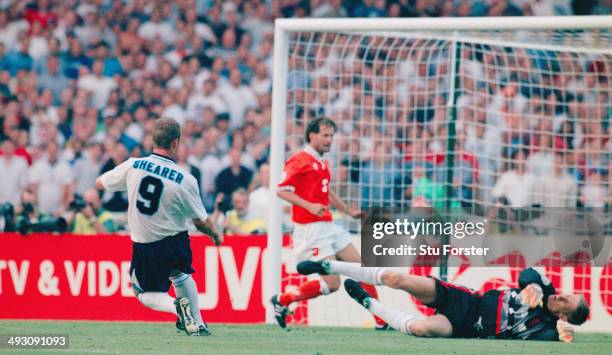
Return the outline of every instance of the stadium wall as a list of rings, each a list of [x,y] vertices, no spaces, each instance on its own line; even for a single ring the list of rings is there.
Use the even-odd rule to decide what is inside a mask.
[[[0,319],[45,319],[131,321],[174,321],[172,316],[150,310],[140,305],[133,295],[129,278],[131,243],[126,236],[89,236],[38,234],[23,236],[15,234],[0,234]],[[230,323],[261,323],[265,321],[265,306],[271,294],[265,289],[267,257],[266,237],[227,237],[225,245],[216,249],[208,238],[192,237],[191,244],[194,255],[195,278],[200,292],[200,304],[207,321]],[[591,316],[588,322],[578,329],[586,331],[612,332],[612,262],[605,267],[578,266],[574,267],[540,267],[560,291],[585,294],[591,308]],[[371,317],[341,291],[331,295],[301,303],[294,311],[292,321],[300,324],[347,326],[368,326],[372,324]],[[480,268],[464,266],[449,269],[449,280],[479,290],[516,285],[520,266],[503,266]],[[418,304],[408,295],[399,291],[380,288],[382,302],[407,311],[428,314],[429,310]],[[290,238],[284,237],[281,257],[283,289],[290,289],[303,281],[304,277],[295,274],[290,249]],[[419,266],[404,271],[421,275],[437,275],[437,268]]]

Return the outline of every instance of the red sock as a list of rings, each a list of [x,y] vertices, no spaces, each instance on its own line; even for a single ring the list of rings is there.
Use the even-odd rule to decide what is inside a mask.
[[[360,284],[365,291],[371,296],[376,299],[378,299],[378,295],[376,287],[374,285],[366,284],[361,282]],[[387,324],[385,321],[380,318],[374,315],[374,319],[377,326],[383,326]]]
[[[321,295],[321,289],[319,280],[312,280],[301,284],[297,291],[282,293],[278,296],[278,300],[281,305],[286,306],[294,302],[317,297],[317,296]]]

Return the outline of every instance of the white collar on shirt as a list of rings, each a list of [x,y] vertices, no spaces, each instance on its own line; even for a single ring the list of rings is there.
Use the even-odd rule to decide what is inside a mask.
[[[308,144],[304,147],[304,151],[305,151],[314,157],[317,161],[322,162],[323,160],[323,156],[320,154],[313,148],[309,145]]]

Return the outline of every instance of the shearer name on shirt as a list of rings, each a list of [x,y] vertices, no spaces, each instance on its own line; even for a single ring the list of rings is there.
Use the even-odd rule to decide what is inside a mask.
[[[143,170],[154,174],[161,177],[175,182],[180,185],[184,178],[183,174],[173,169],[166,167],[162,167],[150,161],[144,160],[136,160],[133,165],[133,168]]]

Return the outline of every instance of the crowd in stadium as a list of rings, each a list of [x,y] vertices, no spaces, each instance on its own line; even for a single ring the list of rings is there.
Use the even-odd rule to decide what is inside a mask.
[[[152,150],[151,128],[155,117],[166,116],[176,119],[183,127],[183,141],[176,162],[199,180],[203,200],[208,211],[216,211],[222,223],[231,234],[247,234],[264,231],[267,218],[272,75],[273,19],[279,17],[325,17],[566,15],[576,13],[610,13],[611,1],[591,2],[589,7],[571,1],[533,0],[475,0],[439,1],[404,0],[396,1],[372,0],[199,1],[41,0],[33,1],[0,1],[0,137],[2,155],[0,159],[0,203],[10,202],[18,213],[61,215],[78,212],[72,222],[73,230],[80,233],[113,232],[122,224],[113,220],[128,208],[125,193],[106,193],[100,196],[94,190],[95,178],[128,158],[146,155]],[[523,173],[522,159],[539,168],[547,162],[573,188],[580,204],[597,208],[609,206],[612,193],[611,175],[610,98],[608,88],[597,98],[603,107],[594,123],[562,124],[557,131],[573,133],[554,135],[546,145],[577,145],[574,165],[582,168],[570,172],[547,151],[538,157],[522,157],[520,151],[512,153],[518,167],[496,177],[467,175],[463,185],[477,185],[471,178],[495,180],[486,182],[512,205],[522,205],[519,176]],[[335,176],[375,187],[375,182],[366,182],[368,170],[384,168],[384,154],[372,160],[361,159],[358,170],[350,159],[338,160]],[[596,63],[579,69],[585,73],[593,73],[598,85],[609,85],[611,67]],[[412,179],[426,178],[411,193],[418,194],[419,188],[431,193],[435,178],[415,169]],[[462,143],[468,151],[478,152],[482,132],[476,123],[473,135]],[[425,155],[434,153],[433,141],[425,141],[424,146],[410,148]],[[414,114],[404,119],[418,121],[435,111]],[[357,195],[380,193],[375,191],[356,191]],[[576,203],[552,200],[548,205]],[[594,156],[586,154],[585,145],[593,148]],[[575,110],[578,115],[582,107],[577,99]],[[476,112],[474,121],[487,120]],[[582,139],[573,134],[582,131]]]

